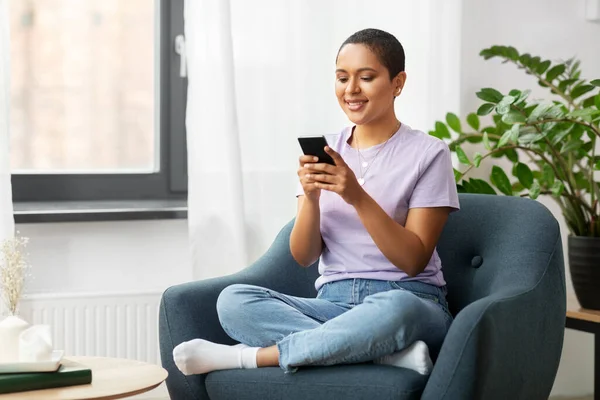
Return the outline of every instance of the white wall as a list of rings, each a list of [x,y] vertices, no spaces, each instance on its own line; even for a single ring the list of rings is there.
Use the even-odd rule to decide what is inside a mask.
[[[463,0],[463,21],[461,61],[461,105],[459,110],[463,116],[476,109],[480,103],[474,93],[484,87],[493,87],[507,93],[512,88],[532,89],[532,97],[546,97],[548,92],[537,85],[536,81],[510,64],[502,64],[498,61],[485,61],[478,55],[481,49],[495,45],[512,45],[522,53],[526,52],[552,60],[567,59],[574,56],[582,60],[583,76],[592,79],[600,77],[600,54],[597,40],[600,36],[600,23],[586,21],[584,12],[585,0],[511,0],[497,1]],[[566,329],[565,343],[560,367],[552,395],[585,395],[593,392],[593,337],[588,334]],[[542,199],[543,203],[549,207],[561,224],[565,257],[567,253],[566,240],[568,231],[559,210],[550,199]],[[567,267],[567,288],[569,301],[576,301],[574,295]],[[487,174],[488,168],[480,172]]]
[[[18,224],[17,229],[21,235],[30,238],[29,250],[29,259],[32,266],[32,276],[27,285],[27,294],[56,293],[109,293],[161,291],[171,285],[191,280],[192,273],[189,255],[187,220],[160,220],[158,221],[140,221],[71,223]]]

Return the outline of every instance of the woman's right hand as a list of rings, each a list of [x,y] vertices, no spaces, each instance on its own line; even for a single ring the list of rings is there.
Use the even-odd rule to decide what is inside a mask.
[[[304,167],[305,164],[318,162],[318,158],[314,156],[301,155],[299,159],[299,164],[300,166],[297,173],[301,183],[307,200],[319,201],[321,190],[314,186],[314,181],[307,177],[308,173],[308,169]]]

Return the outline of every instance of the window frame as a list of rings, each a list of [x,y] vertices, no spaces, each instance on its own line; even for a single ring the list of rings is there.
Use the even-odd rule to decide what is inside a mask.
[[[180,77],[179,72],[181,59],[174,49],[175,36],[184,35],[184,0],[154,0],[159,2],[159,63],[160,67],[158,105],[160,138],[157,142],[160,147],[160,162],[159,171],[154,173],[86,174],[12,174],[13,201],[18,202],[75,201],[153,199],[184,199],[187,195],[187,160],[185,118],[187,91],[187,78]]]

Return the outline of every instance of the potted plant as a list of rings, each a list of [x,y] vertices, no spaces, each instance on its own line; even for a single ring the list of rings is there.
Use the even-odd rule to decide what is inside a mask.
[[[573,58],[563,62],[555,62],[526,54],[520,54],[513,46],[494,46],[481,51],[480,55],[486,59],[498,58],[522,70],[550,92],[552,100],[530,100],[530,90],[513,90],[504,94],[494,88],[484,88],[475,95],[484,102],[475,113],[466,116],[467,130],[455,114],[448,113],[445,122],[438,121],[430,134],[442,139],[450,139],[449,147],[465,167],[455,171],[458,192],[526,196],[535,199],[542,195],[551,196],[559,205],[569,229],[568,246],[569,265],[576,295],[582,307],[600,310],[600,171],[600,153],[596,149],[600,134],[600,78],[589,81],[581,77],[580,62]],[[488,180],[469,177],[469,171],[495,158],[508,160],[507,172],[498,165],[493,165]],[[470,158],[464,148],[473,144],[479,147]]]

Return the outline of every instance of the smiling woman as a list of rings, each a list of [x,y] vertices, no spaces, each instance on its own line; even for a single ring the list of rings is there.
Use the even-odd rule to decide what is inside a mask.
[[[292,257],[303,267],[312,266],[318,258],[320,276],[316,281],[317,299],[293,297],[267,288],[248,285],[232,285],[222,291],[217,302],[217,309],[223,329],[243,346],[226,346],[199,339],[182,343],[173,350],[173,358],[178,368],[186,375],[201,374],[220,369],[251,368],[277,366],[290,373],[303,366],[373,362],[412,369],[426,376],[433,366],[429,354],[437,355],[452,319],[446,300],[446,286],[436,245],[450,212],[458,210],[459,204],[449,149],[444,142],[397,120],[394,104],[406,81],[403,47],[393,35],[378,29],[366,29],[353,34],[342,45],[336,58],[335,91],[340,106],[353,125],[327,138],[326,152],[334,161],[334,165],[322,162],[313,154],[302,155],[299,160],[297,198],[298,210],[289,241]]]

